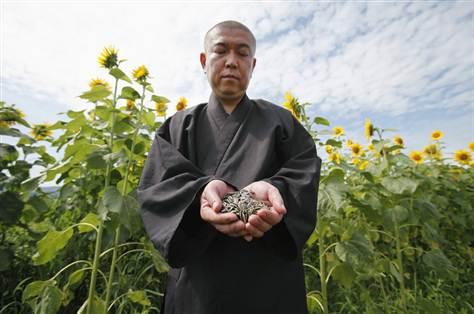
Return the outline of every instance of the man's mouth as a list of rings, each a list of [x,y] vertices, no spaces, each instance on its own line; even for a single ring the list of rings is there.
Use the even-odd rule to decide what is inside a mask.
[[[230,79],[239,80],[239,78],[237,76],[233,75],[222,75],[221,78],[224,79]]]

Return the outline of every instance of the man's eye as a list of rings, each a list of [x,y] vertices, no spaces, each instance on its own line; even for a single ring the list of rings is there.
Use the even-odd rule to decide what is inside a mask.
[[[239,53],[241,56],[248,56],[249,55],[249,51],[247,50],[240,50]]]

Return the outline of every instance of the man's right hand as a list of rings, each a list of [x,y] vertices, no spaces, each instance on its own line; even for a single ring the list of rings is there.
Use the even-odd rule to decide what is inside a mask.
[[[221,180],[213,180],[206,185],[201,195],[200,204],[201,204],[200,209],[201,218],[211,224],[219,231],[229,236],[236,237],[246,236],[248,234],[245,228],[245,224],[233,213],[220,213],[222,206],[222,199],[227,193],[235,191],[234,189]]]

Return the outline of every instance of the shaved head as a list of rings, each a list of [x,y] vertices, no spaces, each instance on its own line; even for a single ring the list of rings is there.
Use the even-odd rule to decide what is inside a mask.
[[[210,43],[212,36],[212,35],[216,30],[227,29],[238,29],[246,32],[249,34],[251,41],[251,47],[252,56],[256,55],[255,54],[256,48],[256,41],[255,37],[248,27],[241,23],[236,21],[230,20],[226,21],[224,21],[219,23],[215,25],[210,29],[208,31],[205,36],[204,41],[204,48],[206,53],[209,51]]]

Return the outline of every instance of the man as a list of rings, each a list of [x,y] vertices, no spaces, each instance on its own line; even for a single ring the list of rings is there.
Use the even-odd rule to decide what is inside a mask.
[[[312,138],[288,110],[262,100],[250,100],[245,94],[257,61],[255,57],[256,41],[250,30],[242,24],[234,21],[225,21],[212,27],[205,36],[205,52],[201,53],[200,60],[212,90],[209,102],[178,112],[164,123],[157,133],[146,162],[138,190],[145,227],[153,243],[172,267],[168,275],[163,314],[225,314],[230,313],[253,314],[277,313],[292,314],[307,313],[302,258],[302,249],[316,222],[316,207],[321,161],[317,155]],[[223,197],[229,192],[246,189],[254,193],[256,199],[263,201],[270,207],[261,209],[244,224],[234,213],[221,213]]]

